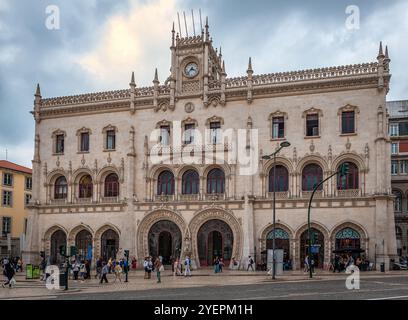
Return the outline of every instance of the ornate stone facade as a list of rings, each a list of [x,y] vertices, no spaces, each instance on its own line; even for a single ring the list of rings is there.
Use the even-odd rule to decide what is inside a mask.
[[[386,262],[396,254],[395,228],[390,180],[389,140],[385,103],[390,79],[388,49],[384,55],[382,45],[376,62],[345,66],[255,76],[250,58],[245,77],[228,78],[221,53],[214,49],[207,24],[201,36],[181,38],[172,31],[171,48],[171,73],[163,85],[159,85],[159,77],[156,69],[152,87],[138,89],[132,75],[129,89],[56,98],[43,99],[38,85],[36,90],[33,114],[36,121],[36,145],[33,163],[34,189],[29,220],[27,262],[39,259],[38,251],[52,255],[52,234],[61,229],[66,235],[69,244],[81,243],[76,234],[85,229],[92,235],[92,259],[101,254],[102,233],[112,228],[119,236],[119,251],[126,249],[140,261],[149,253],[149,238],[152,226],[159,221],[169,221],[177,225],[182,235],[181,256],[191,255],[196,267],[200,266],[198,247],[208,253],[208,264],[214,255],[221,255],[228,261],[233,258],[245,265],[249,254],[261,264],[272,222],[272,203],[271,172],[274,160],[261,160],[262,155],[274,152],[282,141],[290,141],[292,147],[283,149],[276,159],[282,179],[276,194],[277,225],[285,230],[289,236],[292,263],[295,268],[301,268],[301,235],[306,229],[310,179],[324,178],[335,172],[343,162],[352,162],[356,168],[352,179],[342,182],[335,178],[326,183],[316,196],[312,212],[313,227],[322,233],[322,260],[327,268],[340,239],[335,238],[342,227],[354,230],[359,236],[359,247],[371,261]],[[191,125],[205,137],[193,152],[202,161],[187,164],[177,161],[190,144],[173,145],[177,122],[182,123],[183,135]],[[216,153],[224,155],[239,145],[255,153],[257,170],[251,174],[242,174],[243,165],[234,161],[221,164],[213,161]],[[200,229],[207,221],[217,220],[227,224],[232,232],[232,251],[223,247],[225,235],[216,230],[209,233],[208,239],[198,239]],[[221,142],[217,135],[220,130],[257,129],[257,146],[247,133],[247,140],[239,144],[236,139]],[[79,140],[82,132],[89,132],[89,151],[78,153]],[[171,163],[164,161],[153,163],[154,145],[159,156],[167,156]],[[172,239],[172,234],[153,235],[158,244]],[[54,152],[57,139],[64,139],[64,151]],[[160,132],[159,144],[149,135],[155,129]],[[170,139],[165,141],[163,132],[170,132]]]

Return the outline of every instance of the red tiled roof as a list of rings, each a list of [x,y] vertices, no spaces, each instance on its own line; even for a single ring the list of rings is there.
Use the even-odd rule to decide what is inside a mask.
[[[0,160],[0,168],[4,168],[16,171],[25,173],[32,174],[32,169],[26,167],[10,162],[6,160]]]

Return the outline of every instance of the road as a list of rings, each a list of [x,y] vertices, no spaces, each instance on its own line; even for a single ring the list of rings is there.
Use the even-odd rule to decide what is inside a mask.
[[[360,280],[360,290],[347,290],[344,279],[318,280],[275,282],[268,280],[258,284],[236,285],[215,285],[199,287],[185,288],[169,288],[132,291],[123,291],[86,294],[82,293],[70,294],[48,297],[52,299],[65,300],[171,300],[243,300],[247,301],[254,300],[408,300],[408,276],[394,276],[392,277],[368,277]]]

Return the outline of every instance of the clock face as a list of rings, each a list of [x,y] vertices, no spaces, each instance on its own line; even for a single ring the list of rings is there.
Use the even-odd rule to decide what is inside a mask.
[[[195,77],[198,73],[198,65],[196,63],[192,62],[193,63],[188,63],[185,68],[185,75],[189,77]]]

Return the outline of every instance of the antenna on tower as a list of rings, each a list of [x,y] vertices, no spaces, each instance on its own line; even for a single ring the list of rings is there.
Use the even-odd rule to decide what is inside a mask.
[[[194,17],[193,8],[191,11],[192,15],[192,20],[193,26],[194,38],[196,36],[195,27]]]
[[[184,22],[185,22],[186,36],[188,39],[188,32],[186,18],[185,13],[183,10]]]
[[[182,39],[182,35],[181,28],[180,19],[179,12],[177,12],[178,19],[179,31],[180,36]]]
[[[203,30],[202,22],[201,9],[199,9],[200,23],[200,30]]]

